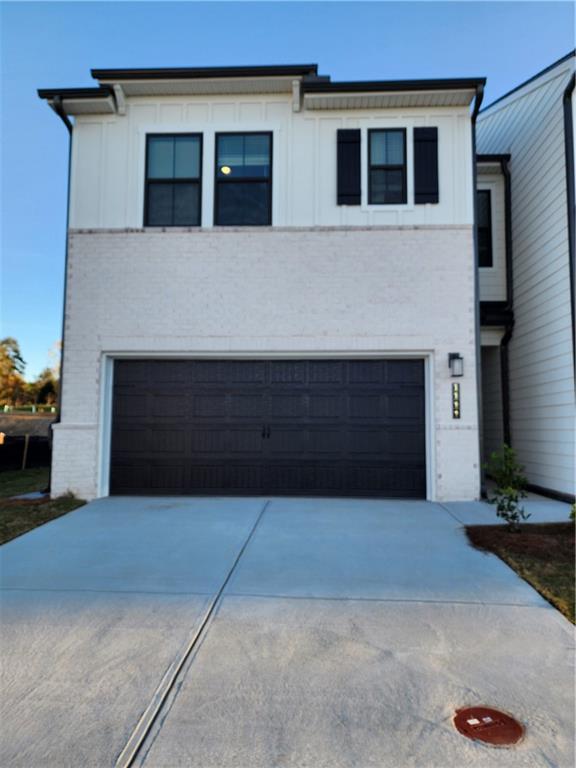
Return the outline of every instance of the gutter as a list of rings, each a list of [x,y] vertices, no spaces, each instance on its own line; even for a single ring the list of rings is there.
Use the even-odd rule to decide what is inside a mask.
[[[51,453],[52,455],[53,437],[53,427],[61,422],[62,402],[62,398],[64,378],[64,362],[65,342],[67,299],[68,268],[69,254],[68,240],[70,211],[71,187],[71,171],[72,153],[73,125],[69,119],[62,105],[62,100],[60,96],[55,96],[52,103],[52,107],[64,124],[69,134],[68,161],[67,200],[65,239],[64,287],[62,319],[61,344],[60,377],[58,392],[57,412],[57,416],[52,425],[51,440]],[[48,493],[51,493],[52,483],[52,459],[50,463]]]
[[[485,488],[482,455],[482,437],[481,433],[482,417],[482,393],[480,309],[479,274],[479,253],[477,224],[478,218],[476,189],[477,189],[476,131],[476,123],[484,95],[484,82],[477,82],[476,91],[471,119],[472,143],[472,170],[473,192],[473,214],[474,218],[473,235],[474,265],[474,286],[475,320],[476,370],[477,405],[479,464],[480,493],[481,497],[485,496]]]
[[[505,213],[505,252],[506,274],[506,309],[510,311],[511,319],[506,326],[505,334],[502,339],[500,348],[501,366],[501,381],[504,442],[511,447],[510,406],[509,360],[508,346],[512,337],[514,326],[513,303],[513,275],[512,252],[512,221],[511,192],[511,179],[507,156],[501,156],[500,161],[502,173],[504,177]]]
[[[576,248],[575,217],[576,213],[575,196],[575,169],[574,146],[574,130],[572,108],[572,100],[576,79],[576,74],[572,73],[570,80],[564,91],[563,98],[565,153],[567,191],[567,200],[569,263],[572,331],[572,347],[574,372],[576,377],[576,343],[575,296]]]

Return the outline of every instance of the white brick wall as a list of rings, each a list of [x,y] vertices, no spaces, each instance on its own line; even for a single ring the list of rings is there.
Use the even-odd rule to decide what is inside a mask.
[[[103,427],[107,414],[101,413],[102,386],[100,381],[103,356],[131,354],[191,356],[210,353],[223,355],[312,354],[429,355],[433,374],[429,410],[432,420],[430,462],[435,471],[429,493],[439,499],[470,499],[478,496],[478,431],[475,374],[474,283],[471,227],[232,229],[152,231],[101,230],[71,232],[70,241],[62,420],[54,435],[53,493],[71,490],[87,499],[99,495],[98,481]],[[461,421],[451,419],[451,391],[447,355],[456,350],[465,358]]]

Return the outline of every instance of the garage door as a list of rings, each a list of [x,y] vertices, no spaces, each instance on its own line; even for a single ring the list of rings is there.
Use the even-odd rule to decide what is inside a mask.
[[[422,360],[121,360],[115,361],[111,461],[111,494],[313,495],[423,498],[425,494],[424,368]]]

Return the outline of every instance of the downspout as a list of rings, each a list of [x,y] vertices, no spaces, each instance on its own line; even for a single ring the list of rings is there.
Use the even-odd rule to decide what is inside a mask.
[[[509,353],[508,346],[512,337],[514,325],[513,306],[513,275],[512,252],[512,228],[511,183],[510,172],[507,158],[501,158],[500,162],[504,181],[505,209],[505,249],[507,309],[510,313],[511,319],[506,328],[500,347],[501,369],[502,411],[504,442],[511,447],[510,406],[509,363]]]
[[[477,401],[479,468],[480,490],[481,497],[485,494],[484,481],[484,475],[482,467],[482,443],[481,436],[482,412],[481,350],[480,313],[479,274],[479,257],[477,223],[477,173],[476,150],[476,122],[484,94],[484,83],[479,83],[476,87],[476,94],[471,119],[472,141],[472,168],[473,190],[473,239],[474,261],[474,292],[475,316],[476,376]]]
[[[569,264],[571,307],[573,363],[574,371],[576,376],[576,336],[575,301],[576,243],[575,222],[574,218],[576,214],[575,197],[575,169],[574,146],[574,131],[572,107],[572,95],[574,91],[576,79],[576,74],[573,73],[563,95],[565,153],[567,192],[568,235],[569,251]]]
[[[52,102],[52,107],[56,114],[60,117],[67,129],[69,136],[68,159],[67,204],[65,238],[64,290],[63,301],[61,343],[60,378],[58,391],[57,412],[57,416],[51,427],[61,422],[62,398],[64,375],[64,360],[66,321],[67,299],[68,265],[69,252],[68,241],[70,210],[71,185],[72,142],[73,134],[73,126],[66,113],[63,107],[61,97],[56,95]],[[51,493],[52,483],[52,455],[51,456],[48,492]],[[51,454],[52,454],[53,438],[53,431],[51,437]]]

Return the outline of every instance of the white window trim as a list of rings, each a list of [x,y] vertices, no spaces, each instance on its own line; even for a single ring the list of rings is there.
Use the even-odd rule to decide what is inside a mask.
[[[435,446],[436,440],[434,402],[434,355],[431,351],[411,350],[399,352],[373,351],[364,351],[354,352],[333,350],[332,351],[284,351],[260,353],[254,352],[225,352],[221,351],[192,353],[126,352],[107,352],[102,354],[101,367],[100,413],[98,429],[98,439],[99,443],[97,477],[97,492],[99,497],[109,496],[113,394],[113,368],[115,359],[208,359],[212,358],[225,359],[272,359],[277,358],[288,359],[295,358],[318,359],[327,358],[350,359],[420,359],[424,360],[425,384],[425,444],[426,466],[426,501],[436,501],[436,475]]]

